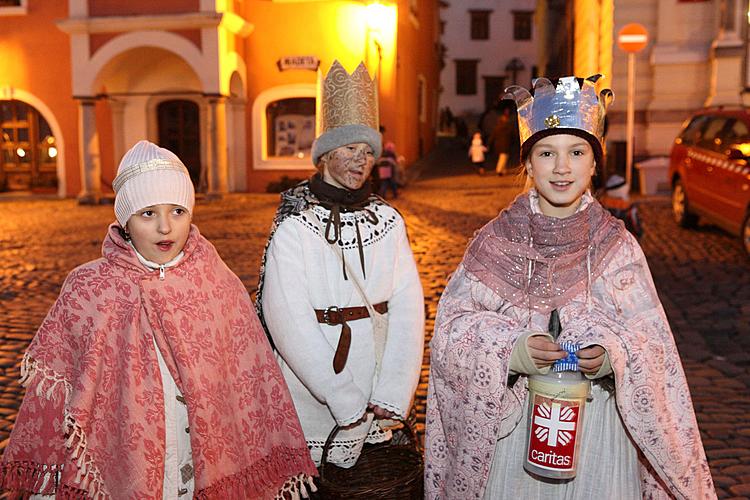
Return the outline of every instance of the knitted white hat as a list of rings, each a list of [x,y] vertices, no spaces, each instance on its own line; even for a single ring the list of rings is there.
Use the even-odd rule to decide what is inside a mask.
[[[195,201],[194,188],[187,169],[175,154],[148,141],[142,140],[133,146],[123,157],[118,168],[117,175],[112,184],[116,194],[114,208],[117,220],[123,228],[133,214],[145,207],[161,204],[173,204],[183,207],[192,213]]]

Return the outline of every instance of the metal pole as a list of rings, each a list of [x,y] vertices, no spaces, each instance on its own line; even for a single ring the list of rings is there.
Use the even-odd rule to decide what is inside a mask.
[[[634,139],[634,105],[635,83],[635,53],[631,52],[628,55],[627,112],[626,137],[626,182],[629,189],[631,185],[633,161]]]

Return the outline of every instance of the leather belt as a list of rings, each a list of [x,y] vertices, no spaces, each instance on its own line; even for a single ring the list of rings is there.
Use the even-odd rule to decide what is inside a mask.
[[[314,310],[319,323],[331,325],[342,325],[341,333],[334,357],[333,362],[333,369],[336,374],[340,373],[343,369],[346,363],[351,342],[351,329],[346,322],[366,318],[370,316],[368,308],[364,306],[341,308],[335,306],[331,306],[326,309],[316,309]],[[388,302],[382,302],[377,304],[373,305],[373,309],[380,314],[385,314],[388,310]]]

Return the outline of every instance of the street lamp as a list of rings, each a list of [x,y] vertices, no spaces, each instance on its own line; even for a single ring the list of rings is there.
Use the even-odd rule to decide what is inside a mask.
[[[520,58],[514,57],[508,63],[505,67],[505,71],[512,73],[512,84],[515,85],[517,84],[517,78],[518,72],[525,70],[525,66]]]
[[[384,26],[386,22],[386,15],[387,17],[386,7],[379,2],[375,1],[367,6],[366,11],[368,29],[378,54],[378,73],[379,73],[382,56],[382,43],[381,39]]]

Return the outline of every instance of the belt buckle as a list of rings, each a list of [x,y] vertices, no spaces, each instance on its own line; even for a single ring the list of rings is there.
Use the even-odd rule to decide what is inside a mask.
[[[332,320],[330,314],[339,312],[341,310],[336,306],[331,306],[324,310],[323,315],[323,321],[330,326],[334,326],[336,324],[332,322]]]

